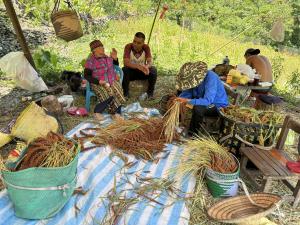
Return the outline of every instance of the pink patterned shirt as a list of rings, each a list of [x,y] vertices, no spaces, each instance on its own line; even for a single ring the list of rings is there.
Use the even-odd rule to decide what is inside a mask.
[[[117,75],[114,69],[113,59],[110,57],[106,56],[98,58],[96,57],[92,54],[87,60],[85,64],[85,68],[92,70],[92,76],[100,81],[100,80],[108,82],[111,86],[116,79],[117,81]]]

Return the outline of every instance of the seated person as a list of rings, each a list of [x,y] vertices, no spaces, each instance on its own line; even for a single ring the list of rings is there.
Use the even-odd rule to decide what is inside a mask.
[[[264,55],[259,55],[261,50],[257,49],[249,48],[251,49],[247,49],[244,55],[245,59],[246,59],[246,63],[254,69],[255,69],[257,74],[261,75],[260,81],[263,82],[268,82],[273,83],[272,67],[270,62],[267,57],[263,56]]]
[[[207,64],[203,62],[199,61],[194,63],[189,62],[184,64],[181,68],[177,76],[176,81],[176,88],[180,91],[182,91],[179,96],[178,100],[189,104],[193,106],[192,118],[190,124],[189,131],[189,135],[196,134],[202,126],[200,125],[203,121],[204,116],[217,116],[219,108],[228,106],[228,100],[226,92],[223,84],[220,80],[218,75],[212,71],[207,71]]]
[[[99,40],[95,40],[90,43],[90,48],[92,52],[91,56],[87,60],[85,64],[84,75],[85,79],[89,81],[92,89],[95,93],[100,103],[96,106],[94,111],[98,119],[102,119],[103,117],[101,114],[106,108],[110,114],[121,114],[121,106],[125,101],[123,94],[122,88],[119,82],[119,78],[116,73],[114,69],[114,65],[118,65],[117,51],[113,47],[110,57],[106,55],[103,44]]]
[[[149,98],[153,97],[155,85],[157,77],[157,72],[156,68],[152,64],[152,58],[150,49],[148,45],[144,43],[145,41],[145,36],[142,32],[137,32],[134,37],[133,42],[126,45],[124,51],[124,65],[123,69],[124,75],[122,84],[124,92],[124,97],[129,97],[129,85],[130,81],[137,80],[148,80],[148,88],[147,93]]]

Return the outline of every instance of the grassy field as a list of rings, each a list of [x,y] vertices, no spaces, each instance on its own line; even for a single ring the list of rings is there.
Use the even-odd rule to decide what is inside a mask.
[[[188,61],[204,60],[210,66],[221,63],[223,58],[228,55],[230,59],[230,63],[234,65],[245,62],[243,55],[246,49],[251,47],[261,49],[261,53],[269,58],[273,64],[277,65],[275,70],[280,70],[281,75],[277,81],[277,84],[280,89],[286,88],[286,82],[293,71],[300,70],[300,59],[299,55],[294,55],[284,52],[277,52],[270,47],[261,45],[256,45],[249,42],[242,42],[238,38],[223,48],[216,52],[215,51],[232,39],[221,33],[214,32],[213,28],[209,31],[203,31],[201,24],[197,24],[194,29],[190,31],[179,26],[173,21],[164,20],[164,21],[159,20],[156,24],[154,28],[150,44],[152,50],[152,54],[160,75],[174,75],[179,69],[181,65]],[[78,40],[67,43],[63,41],[54,40],[44,47],[50,49],[63,57],[69,59],[59,63],[66,69],[81,70],[80,62],[89,54],[89,42],[96,37],[104,43],[108,54],[113,46],[117,49],[120,59],[122,59],[124,45],[132,41],[134,33],[138,31],[144,32],[148,37],[152,21],[152,18],[144,18],[140,20],[132,19],[121,21],[112,21],[104,28],[100,28],[93,34],[84,36]],[[283,66],[283,69],[278,69],[278,64]],[[232,33],[232,38],[236,35]]]

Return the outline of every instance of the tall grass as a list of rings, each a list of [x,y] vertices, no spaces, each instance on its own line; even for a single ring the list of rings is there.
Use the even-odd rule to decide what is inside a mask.
[[[230,63],[234,65],[246,62],[243,56],[246,49],[251,47],[260,49],[262,54],[268,57],[272,61],[274,59],[282,58],[282,70],[277,80],[277,87],[284,90],[286,83],[293,72],[300,69],[300,59],[299,55],[292,55],[288,53],[277,52],[269,46],[260,45],[249,42],[243,42],[237,39],[214,54],[210,54],[231,40],[228,36],[218,32],[213,27],[209,31],[206,24],[205,31],[201,28],[201,24],[196,25],[194,31],[184,30],[173,21],[165,20],[163,21],[159,20],[155,25],[153,34],[150,43],[155,64],[158,68],[160,74],[165,74],[172,75],[176,74],[182,64],[188,61],[202,60],[208,63],[209,67],[215,64],[221,63],[223,58],[228,55],[230,59]],[[73,59],[73,63],[66,65],[68,69],[81,69],[80,61],[88,55],[89,51],[89,42],[95,38],[99,38],[104,44],[108,54],[113,46],[117,49],[121,65],[122,65],[123,51],[125,44],[131,42],[135,33],[138,31],[144,32],[148,37],[153,17],[146,17],[137,19],[134,18],[122,21],[110,21],[106,29],[92,35],[87,35],[78,40],[67,43],[60,41],[53,42],[48,45],[52,50],[56,50],[65,57]],[[234,37],[236,34],[232,34]]]

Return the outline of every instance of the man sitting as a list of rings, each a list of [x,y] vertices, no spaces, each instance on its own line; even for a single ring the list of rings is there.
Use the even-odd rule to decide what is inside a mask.
[[[137,80],[148,80],[148,88],[147,92],[148,98],[153,97],[155,85],[157,77],[157,72],[156,68],[152,64],[152,58],[150,49],[148,45],[144,43],[145,41],[145,36],[142,32],[137,32],[134,37],[133,42],[126,45],[124,51],[124,65],[123,69],[124,75],[122,85],[125,97],[129,97],[129,85],[130,81]]]
[[[263,82],[268,82],[272,83],[273,82],[272,67],[270,62],[267,57],[263,56],[264,55],[259,55],[260,51],[261,50],[257,49],[249,48],[251,49],[247,49],[244,55],[245,59],[246,59],[246,63],[254,69],[255,69],[257,74],[261,75],[260,81]]]
[[[189,130],[190,135],[197,134],[202,125],[204,116],[217,116],[220,108],[228,106],[228,100],[226,92],[223,84],[220,80],[218,75],[212,71],[207,71],[207,64],[203,62],[199,61],[194,63],[189,62],[184,64],[181,68],[176,78],[176,87],[181,93],[178,100],[189,104],[193,106],[192,118],[190,123]]]

